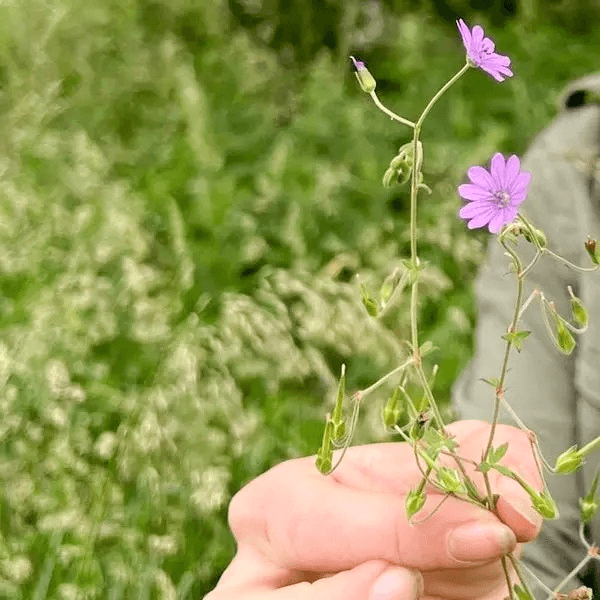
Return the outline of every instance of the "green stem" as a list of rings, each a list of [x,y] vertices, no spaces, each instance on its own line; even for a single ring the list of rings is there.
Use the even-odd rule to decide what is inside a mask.
[[[496,389],[493,418],[487,445],[484,454],[484,460],[488,454],[492,446],[499,414],[500,407],[504,390],[504,384],[508,368],[508,361],[513,343],[507,339],[506,343],[500,379],[499,383]],[[519,256],[507,244],[502,243],[503,247],[512,257],[517,268],[517,295],[513,318],[510,327],[510,331],[516,331],[519,319],[523,292],[523,268]],[[492,507],[492,499],[491,490],[489,486],[488,473],[487,472],[483,475],[488,489],[489,500]]]
[[[469,63],[466,63],[459,72],[458,72],[439,90],[426,107],[416,123],[415,128],[420,128],[425,118],[435,104],[439,99],[461,76],[465,74],[470,67]]]
[[[363,399],[377,389],[390,378],[407,368],[410,364],[414,362],[414,359],[411,357],[403,363],[389,372],[377,381],[367,388],[357,391],[354,395],[359,401]]]
[[[398,115],[383,105],[379,99],[374,90],[369,94],[378,108],[392,119],[397,121],[414,129],[415,125],[413,122]]]
[[[411,183],[410,230],[411,254],[411,264],[413,269],[417,269],[418,265],[417,244],[417,208],[418,178],[420,171],[422,161],[422,157],[419,151],[419,138],[423,123],[426,117],[433,107],[445,92],[470,68],[470,64],[465,64],[460,71],[455,74],[434,96],[426,106],[414,127],[413,140],[413,165]],[[418,328],[417,315],[418,293],[418,275],[412,283],[411,298],[411,308],[410,312],[411,320],[411,339],[414,351],[418,348]]]

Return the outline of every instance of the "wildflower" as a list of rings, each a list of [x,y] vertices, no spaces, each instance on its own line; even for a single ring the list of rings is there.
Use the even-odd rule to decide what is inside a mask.
[[[519,206],[525,199],[527,195],[527,190],[531,177],[531,173],[524,171],[520,171],[520,159],[513,154],[506,162],[502,154],[496,152],[491,161],[490,173],[480,166],[473,166],[468,171],[468,177],[472,183],[460,185],[457,190],[460,196],[469,202],[460,209],[459,216],[468,221],[468,229],[480,228],[486,225],[491,233],[498,233],[503,226],[512,222],[516,218]]]
[[[511,62],[509,57],[494,53],[495,45],[489,38],[485,37],[483,29],[477,25],[470,31],[468,27],[461,18],[457,24],[464,46],[467,52],[467,62],[472,66],[478,67],[489,74],[495,79],[500,82],[504,80],[506,76],[512,76],[513,74],[509,67]]]

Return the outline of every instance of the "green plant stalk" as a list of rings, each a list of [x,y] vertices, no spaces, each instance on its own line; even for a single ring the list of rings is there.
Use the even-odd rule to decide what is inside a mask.
[[[420,163],[418,151],[418,146],[419,138],[423,123],[427,115],[441,97],[471,66],[465,64],[460,71],[453,76],[434,96],[426,106],[414,127],[413,138],[413,167],[411,181],[410,229],[411,259],[412,266],[416,269],[418,265],[417,242],[417,206],[418,184],[418,175],[420,171]],[[418,276],[412,284],[411,297],[411,340],[414,349],[418,348],[418,321],[417,314],[418,292]]]
[[[411,177],[410,230],[411,264],[415,270],[418,266],[417,204],[418,188],[418,180],[422,159],[418,152],[419,136],[426,116],[446,91],[470,68],[470,64],[465,64],[434,96],[426,106],[414,127],[413,138],[413,167]],[[418,275],[413,282],[411,288],[410,318],[411,322],[411,341],[414,353],[418,350]],[[444,424],[440,413],[419,359],[415,363],[415,367],[422,386],[431,406],[434,416],[441,430],[444,431]],[[468,480],[468,476],[461,462],[457,458],[456,462],[464,477]]]
[[[500,407],[504,390],[504,384],[508,368],[508,362],[513,342],[507,339],[506,343],[500,379],[499,383],[496,390],[493,415],[490,432],[487,445],[483,456],[486,458],[492,446],[498,419]],[[519,257],[514,250],[504,243],[501,244],[512,257],[517,268],[517,297],[515,303],[514,315],[510,327],[509,331],[515,331],[518,325],[523,294],[523,267]],[[488,495],[488,499],[491,508],[493,505],[493,496],[488,473],[484,472],[484,479]]]

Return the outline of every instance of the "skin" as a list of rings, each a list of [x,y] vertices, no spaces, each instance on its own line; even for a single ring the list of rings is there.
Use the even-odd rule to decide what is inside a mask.
[[[237,554],[207,600],[384,600],[373,595],[371,589],[376,579],[384,573],[396,583],[396,592],[384,599],[423,598],[427,600],[500,600],[508,595],[500,557],[508,551],[521,552],[523,543],[534,539],[540,531],[542,519],[530,506],[529,498],[519,485],[494,471],[490,472],[492,489],[500,495],[497,505],[497,515],[455,498],[447,498],[438,511],[423,523],[410,526],[405,515],[404,500],[409,490],[417,485],[421,477],[411,446],[405,443],[383,443],[350,448],[336,471],[327,478],[316,471],[313,457],[290,460],[278,465],[249,483],[232,500],[229,512],[229,523],[238,545]],[[501,425],[496,428],[494,448],[507,441],[510,447],[501,462],[521,475],[538,491],[542,486],[526,434],[515,428]],[[490,424],[480,421],[459,421],[446,427],[458,443],[457,453],[478,462],[488,439]],[[415,518],[423,520],[443,499],[442,493],[428,486],[428,501]],[[450,554],[451,538],[464,540],[461,561]],[[482,476],[468,463],[466,469],[483,493],[485,489]],[[503,533],[506,538],[504,547],[494,534]],[[452,467],[455,461],[443,456],[442,463]],[[470,527],[475,527],[468,539],[464,537]]]

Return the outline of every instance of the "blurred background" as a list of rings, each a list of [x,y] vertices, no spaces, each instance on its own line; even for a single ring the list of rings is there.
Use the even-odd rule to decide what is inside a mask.
[[[347,363],[349,391],[368,385],[397,364],[407,329],[406,301],[383,321],[368,316],[360,301],[357,277],[373,292],[409,252],[407,188],[382,188],[382,173],[410,133],[381,114],[359,88],[350,67],[349,53],[365,61],[377,80],[380,99],[399,114],[414,120],[432,94],[465,63],[455,18],[484,26],[502,54],[511,56],[515,77],[499,85],[483,72],[470,71],[436,107],[424,126],[425,176],[434,193],[421,199],[421,258],[430,261],[420,313],[423,335],[441,348],[431,359],[441,363],[435,391],[448,413],[451,384],[469,360],[475,313],[470,284],[484,253],[485,234],[468,232],[456,215],[460,202],[454,190],[471,164],[484,164],[495,151],[522,154],[533,137],[555,115],[557,94],[573,78],[600,69],[600,10],[595,0],[1,0],[0,5],[0,589],[0,597],[20,599],[199,599],[212,588],[236,549],[225,522],[229,499],[244,483],[283,459],[316,453],[342,363]],[[384,393],[370,397],[356,442],[386,439],[378,422]]]

